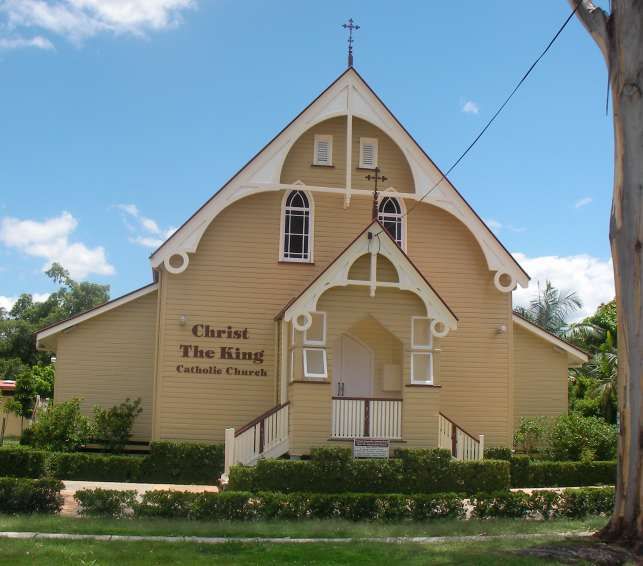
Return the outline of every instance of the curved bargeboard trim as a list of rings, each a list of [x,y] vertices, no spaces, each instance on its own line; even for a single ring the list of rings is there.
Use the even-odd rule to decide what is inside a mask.
[[[352,116],[362,119],[383,131],[396,143],[407,160],[415,183],[415,193],[405,193],[404,198],[420,199],[429,188],[434,186],[443,175],[439,169],[358,73],[350,67],[341,75],[240,170],[167,240],[150,256],[152,267],[157,268],[173,254],[183,252],[192,253],[196,251],[201,238],[210,224],[222,210],[243,197],[268,191],[280,190],[286,188],[279,183],[282,165],[290,149],[305,132],[316,124],[331,118],[347,114],[349,107]],[[477,240],[483,252],[490,271],[510,274],[515,282],[524,287],[528,286],[529,276],[445,176],[437,187],[423,201],[448,211],[465,224]]]

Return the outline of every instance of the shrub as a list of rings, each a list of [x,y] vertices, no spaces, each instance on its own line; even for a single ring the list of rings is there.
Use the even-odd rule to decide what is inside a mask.
[[[229,484],[230,489],[256,492],[265,491],[334,493],[420,493],[493,491],[508,489],[510,482],[510,468],[508,462],[495,460],[462,462],[452,460],[447,450],[406,450],[395,453],[399,457],[388,460],[371,460],[337,459],[316,455],[309,461],[261,460],[253,467],[233,466],[230,473]]]
[[[551,419],[544,417],[521,417],[520,424],[514,435],[514,444],[517,450],[530,454],[534,454],[546,444],[551,424]]]
[[[528,456],[520,455],[515,455],[511,458],[510,463],[511,485],[513,487],[526,487],[531,486],[529,476],[529,472],[531,460]]]
[[[224,470],[224,444],[170,442],[163,441],[150,443],[150,453],[145,459],[141,472],[142,481],[187,484],[216,484]]]
[[[128,397],[124,402],[109,409],[105,409],[99,406],[95,406],[93,410],[94,414],[93,418],[94,436],[98,441],[104,444],[109,451],[116,452],[122,452],[125,448],[130,437],[133,425],[136,418],[142,411],[140,397],[132,402]]]
[[[85,489],[77,491],[74,495],[75,500],[80,504],[80,515],[120,518],[129,514],[134,506],[136,499],[136,490],[130,490],[121,491],[117,490],[109,490],[98,488],[93,489]]]
[[[141,468],[144,461],[144,457],[134,456],[124,456],[83,453],[55,453],[51,455],[49,466],[50,474],[54,477],[66,480],[118,481],[123,482],[138,481],[141,473]]]
[[[593,455],[593,459],[602,460],[611,460],[616,456],[617,428],[599,417],[585,417],[576,413],[559,416],[553,424],[549,434],[546,452],[549,457],[554,460],[580,460],[589,455]]]
[[[136,515],[148,517],[175,518],[192,518],[195,493],[164,490],[155,490],[145,492],[142,496],[140,502],[134,508]]]
[[[513,458],[512,448],[502,447],[493,447],[491,448],[486,448],[484,451],[484,459],[506,460],[509,461]]]
[[[14,448],[4,448],[0,449],[0,473],[4,476],[35,478],[43,477],[46,473],[49,454],[45,451],[37,450],[21,447]]]
[[[565,490],[562,495],[559,515],[572,518],[581,518],[588,515],[606,515],[612,512],[614,505],[614,501],[615,491],[613,487],[572,490]]]
[[[72,400],[50,406],[40,414],[36,422],[32,427],[33,445],[38,448],[57,451],[70,452],[77,450],[86,443],[90,435],[90,425],[88,419],[81,414],[79,399]]]
[[[569,462],[538,461],[529,463],[527,484],[516,484],[517,487],[569,487],[595,485],[614,485],[616,480],[616,461],[604,462]]]
[[[503,492],[488,494],[477,494],[471,501],[473,508],[472,516],[483,519],[492,518],[523,518],[528,515],[530,508],[529,504],[530,498],[528,494],[521,492],[508,492]]]
[[[3,476],[0,480],[0,513],[57,513],[62,506],[62,498],[60,494],[63,484],[59,480],[43,479],[9,478]]]
[[[33,433],[32,429],[30,427],[23,429],[23,430],[21,434],[19,443],[23,446],[31,446],[33,443]]]

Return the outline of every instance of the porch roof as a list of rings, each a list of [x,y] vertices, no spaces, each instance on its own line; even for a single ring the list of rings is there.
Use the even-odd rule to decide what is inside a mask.
[[[326,291],[333,287],[367,283],[363,281],[353,281],[349,279],[349,271],[354,262],[360,257],[366,254],[386,257],[397,269],[399,279],[398,283],[370,281],[372,290],[380,286],[393,287],[415,293],[424,303],[429,317],[444,325],[445,329],[444,333],[433,329],[436,334],[446,335],[448,331],[457,328],[458,317],[437,292],[409,257],[397,244],[378,220],[373,220],[356,237],[330,264],[295,297],[290,300],[278,313],[274,320],[283,319],[289,321],[304,313],[314,311],[319,297]],[[378,251],[371,250],[371,244],[376,237],[378,240]]]

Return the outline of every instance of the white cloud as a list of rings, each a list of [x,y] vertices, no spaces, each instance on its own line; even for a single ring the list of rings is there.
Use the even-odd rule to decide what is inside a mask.
[[[62,212],[60,216],[48,219],[41,222],[36,220],[24,220],[8,217],[0,218],[0,240],[5,246],[19,250],[27,255],[46,259],[43,270],[47,269],[53,262],[58,262],[69,271],[72,277],[83,279],[90,274],[111,275],[115,273],[114,267],[107,261],[105,250],[102,246],[91,248],[80,242],[70,242],[69,237],[78,225],[78,221],[68,212]]]
[[[12,297],[4,296],[0,295],[0,309],[4,309],[9,312],[13,306],[18,298],[19,297]],[[50,294],[48,293],[32,293],[32,299],[34,303],[42,302],[46,301]]]
[[[523,227],[517,227],[510,224],[504,224],[497,220],[492,218],[484,219],[484,221],[487,225],[494,233],[498,234],[502,229],[506,229],[512,232],[521,233],[527,231],[527,228]]]
[[[588,196],[589,197],[584,197],[580,199],[575,202],[574,207],[575,208],[577,209],[585,206],[589,204],[593,201],[593,198]]]
[[[464,102],[462,106],[461,111],[465,113],[476,114],[480,113],[479,112],[479,105],[475,101],[469,100],[465,102]]]
[[[144,37],[148,31],[158,31],[180,24],[183,11],[195,7],[197,0],[0,0],[0,13],[4,15],[4,27],[11,30],[38,29],[65,37],[76,43],[100,33],[125,34]]]
[[[539,283],[542,287],[548,279],[559,290],[568,292],[575,291],[583,303],[583,308],[572,317],[575,321],[592,314],[600,304],[612,300],[615,295],[612,260],[604,260],[585,254],[570,256],[551,256],[529,257],[522,253],[513,253],[514,257],[522,265],[532,278],[528,290],[518,287],[513,295],[515,305],[526,306],[537,292]]]
[[[129,238],[130,242],[149,248],[157,248],[176,231],[176,228],[161,229],[156,221],[141,214],[137,206],[133,204],[119,204],[114,206],[121,210],[124,223],[133,235]],[[136,225],[132,225],[130,219],[136,220]]]
[[[54,45],[48,39],[41,36],[29,37],[31,38],[19,37],[0,37],[0,50],[9,50],[29,48],[35,48],[45,50],[50,50],[54,49]]]

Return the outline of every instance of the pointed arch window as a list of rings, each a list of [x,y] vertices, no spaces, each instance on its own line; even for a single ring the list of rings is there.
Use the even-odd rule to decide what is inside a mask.
[[[378,210],[378,219],[382,224],[389,234],[400,247],[403,247],[403,215],[400,203],[396,198],[390,197],[385,197],[380,202]]]
[[[309,196],[303,191],[295,190],[286,194],[283,211],[282,218],[281,259],[285,261],[302,262],[312,262],[312,208]]]

